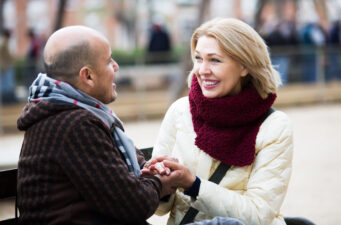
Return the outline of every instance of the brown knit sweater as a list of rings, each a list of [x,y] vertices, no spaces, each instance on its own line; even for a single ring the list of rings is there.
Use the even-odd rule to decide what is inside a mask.
[[[95,116],[91,112],[73,105],[56,105],[43,101],[27,104],[18,120],[18,129],[26,131],[19,160],[18,181],[18,204],[20,212],[20,224],[139,224],[145,224],[146,219],[151,216],[158,206],[161,184],[159,179],[153,176],[142,176],[138,178],[130,174],[124,159],[115,144],[109,129]],[[141,152],[137,150],[140,166],[145,162]]]

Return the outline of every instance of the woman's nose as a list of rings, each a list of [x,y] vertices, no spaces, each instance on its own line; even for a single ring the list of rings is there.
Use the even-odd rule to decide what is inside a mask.
[[[203,74],[203,75],[211,73],[210,72],[210,68],[208,64],[208,63],[203,62],[203,64],[202,62],[199,68],[199,74]]]

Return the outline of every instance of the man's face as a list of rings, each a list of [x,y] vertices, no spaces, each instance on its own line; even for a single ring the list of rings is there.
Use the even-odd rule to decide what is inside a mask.
[[[96,58],[97,56],[97,64],[94,70],[95,76],[95,86],[93,91],[91,95],[105,104],[107,104],[115,100],[117,96],[115,80],[115,74],[119,69],[118,65],[111,57],[112,52],[108,41],[104,40],[97,41],[97,39],[95,45],[94,43],[95,48],[94,48],[97,53]]]

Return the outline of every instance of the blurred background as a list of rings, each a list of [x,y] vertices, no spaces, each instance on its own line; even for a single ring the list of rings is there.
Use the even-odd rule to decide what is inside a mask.
[[[126,130],[138,147],[153,146],[163,116],[170,104],[175,100],[188,94],[186,79],[192,65],[190,57],[189,44],[192,32],[198,25],[214,17],[232,17],[241,19],[256,29],[265,40],[270,50],[272,61],[280,73],[283,84],[279,91],[275,107],[287,113],[293,121],[295,134],[295,147],[294,170],[287,197],[283,206],[283,211],[286,215],[307,217],[317,224],[336,224],[341,221],[339,202],[341,202],[341,181],[338,177],[341,170],[341,146],[340,142],[341,126],[341,0],[95,0],[0,0],[0,169],[4,169],[16,167],[21,145],[24,134],[16,130],[16,121],[27,100],[28,88],[39,72],[44,72],[41,58],[45,43],[50,34],[61,27],[80,24],[91,27],[103,33],[111,42],[113,58],[121,65],[117,77],[118,99],[109,105],[126,124]],[[6,204],[0,207],[0,218],[12,213],[13,209]],[[154,224],[164,224],[165,219],[154,216],[151,220]]]

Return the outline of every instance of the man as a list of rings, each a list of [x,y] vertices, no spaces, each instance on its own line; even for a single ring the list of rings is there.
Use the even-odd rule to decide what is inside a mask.
[[[141,174],[140,170],[145,161],[141,152],[136,150],[130,139],[124,134],[122,124],[106,105],[116,99],[115,73],[120,68],[111,57],[111,50],[108,40],[95,30],[82,26],[70,26],[59,30],[52,34],[46,44],[44,51],[44,61],[46,74],[40,74],[30,87],[29,103],[25,107],[18,121],[18,129],[26,131],[20,156],[18,168],[18,205],[20,213],[19,221],[23,224],[146,224],[146,219],[151,216],[158,206],[159,199],[174,192],[175,188],[171,185],[182,175],[178,171],[173,171],[167,176]]]

